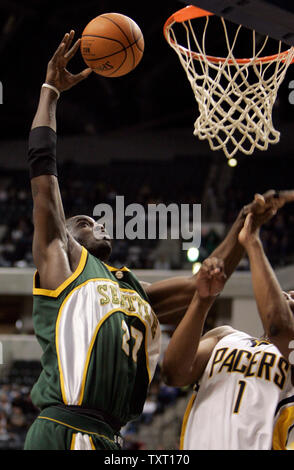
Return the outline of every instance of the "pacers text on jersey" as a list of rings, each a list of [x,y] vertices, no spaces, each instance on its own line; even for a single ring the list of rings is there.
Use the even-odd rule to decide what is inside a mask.
[[[146,239],[150,240],[161,239],[186,240],[182,244],[183,250],[188,250],[191,246],[199,248],[201,244],[201,204],[180,204],[172,203],[167,206],[163,203],[157,204],[148,204],[147,211],[143,205],[135,203],[125,206],[124,200],[124,196],[116,196],[114,209],[115,215],[112,206],[102,203],[95,206],[93,212],[93,216],[98,218],[97,222],[104,225],[111,238],[116,239],[122,239],[126,238],[130,240],[141,239]]]
[[[288,362],[283,357],[279,357],[273,353],[260,350],[255,352],[251,352],[245,349],[241,349],[224,347],[224,348],[217,349],[214,355],[209,373],[209,378],[223,371],[229,373],[239,373],[244,375],[244,378],[255,377],[269,381],[273,381],[280,389],[283,389],[286,380],[287,372],[290,366]]]

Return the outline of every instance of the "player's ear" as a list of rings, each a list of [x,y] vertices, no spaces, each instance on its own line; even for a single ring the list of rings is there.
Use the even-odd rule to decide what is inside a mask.
[[[66,228],[69,233],[72,233],[73,223],[72,217],[68,217],[70,218],[67,218],[65,222]]]

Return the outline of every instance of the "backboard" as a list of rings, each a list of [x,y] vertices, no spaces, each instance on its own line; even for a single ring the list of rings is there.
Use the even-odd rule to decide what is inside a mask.
[[[271,37],[291,46],[294,46],[294,0],[181,0],[182,3],[188,5],[194,5],[222,17],[235,23],[240,24],[250,29],[255,30],[260,33]]]

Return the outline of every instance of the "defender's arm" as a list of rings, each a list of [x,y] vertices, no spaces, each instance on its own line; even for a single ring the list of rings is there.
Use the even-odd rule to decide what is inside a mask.
[[[288,361],[291,351],[289,342],[294,339],[294,305],[294,301],[283,292],[272,268],[265,254],[259,235],[259,227],[255,226],[252,214],[248,214],[244,226],[239,236],[240,241],[246,249],[249,258],[254,292],[260,317],[266,333],[269,338],[278,348]]]
[[[232,331],[230,327],[223,327],[215,329],[209,332],[201,338],[203,328],[207,315],[217,296],[224,286],[226,279],[223,269],[223,261],[215,258],[208,258],[204,262],[198,274],[196,285],[197,289],[189,306],[185,315],[176,329],[170,341],[164,357],[162,368],[162,373],[165,381],[168,385],[175,386],[183,386],[191,384],[200,379],[212,352],[215,346],[221,337]]]
[[[243,226],[247,214],[251,211],[258,217],[261,223],[267,222],[276,212],[281,207],[286,203],[294,200],[294,191],[282,191],[278,193],[273,190],[269,190],[264,195],[256,194],[253,201],[242,209],[239,213],[237,218],[223,241],[214,251],[210,256],[222,259],[224,263],[224,271],[228,279],[238,265],[244,254],[244,249],[238,240],[238,236]],[[149,296],[150,302],[161,323],[170,323],[174,324],[179,322],[185,312],[191,301],[195,292],[195,286],[197,275],[194,276],[174,278],[156,282],[146,287],[146,292]]]

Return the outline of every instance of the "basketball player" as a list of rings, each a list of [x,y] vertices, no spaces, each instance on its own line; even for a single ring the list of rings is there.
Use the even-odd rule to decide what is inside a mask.
[[[293,362],[290,366],[291,342],[294,338],[294,292],[283,293],[263,250],[259,235],[259,224],[250,212],[246,218],[244,226],[239,235],[239,241],[245,248],[249,256],[255,297],[265,333],[263,338],[254,338],[243,332],[235,330],[229,326],[218,327],[207,333],[200,339],[202,330],[207,313],[226,281],[222,260],[212,258],[204,261],[197,280],[197,290],[186,314],[177,328],[168,346],[164,360],[163,373],[168,384],[173,386],[196,385],[184,417],[181,438],[181,448],[187,450],[277,450],[294,449],[294,385]]]
[[[65,68],[79,47],[79,40],[72,46],[74,32],[65,35],[48,65],[45,84],[41,88],[39,105],[33,121],[29,139],[29,162],[33,204],[34,233],[33,244],[33,256],[37,271],[35,275],[33,291],[34,297],[33,316],[35,332],[43,351],[42,362],[43,370],[31,393],[34,404],[41,409],[40,414],[31,427],[26,438],[25,449],[119,449],[119,429],[141,413],[146,398],[147,390],[155,369],[160,347],[160,332],[159,321],[164,323],[178,321],[188,307],[196,287],[196,276],[175,278],[143,286],[128,268],[116,269],[106,264],[111,253],[111,240],[103,226],[98,224],[90,217],[79,215],[66,221],[59,189],[56,166],[56,108],[59,95],[89,76],[92,70],[86,69],[74,76]],[[238,234],[244,223],[244,217],[250,208],[259,209],[258,201],[254,201],[242,210],[225,239],[213,254],[223,260],[226,276],[230,276],[240,260],[244,251],[238,240]],[[267,207],[271,207],[276,201],[272,193],[265,196]]]

